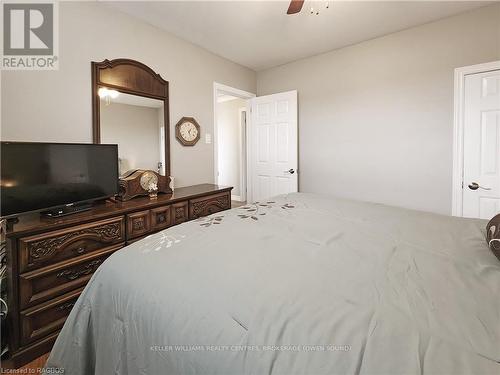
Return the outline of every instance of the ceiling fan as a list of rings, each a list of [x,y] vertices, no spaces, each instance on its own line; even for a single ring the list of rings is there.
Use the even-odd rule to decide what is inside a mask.
[[[303,6],[304,0],[291,0],[289,7],[287,11],[287,14],[295,14],[300,12]]]
[[[288,15],[295,14],[300,12],[303,6],[305,0],[291,0],[290,3],[287,13]],[[318,15],[319,13],[320,12],[311,7],[310,13]],[[327,0],[326,5],[326,9],[330,8],[329,7],[329,3]]]

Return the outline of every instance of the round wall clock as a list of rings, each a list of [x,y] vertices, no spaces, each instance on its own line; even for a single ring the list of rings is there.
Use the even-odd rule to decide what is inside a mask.
[[[176,138],[182,145],[187,146],[193,146],[197,143],[200,138],[200,126],[194,118],[190,117],[182,117],[176,125],[175,130],[176,128]]]

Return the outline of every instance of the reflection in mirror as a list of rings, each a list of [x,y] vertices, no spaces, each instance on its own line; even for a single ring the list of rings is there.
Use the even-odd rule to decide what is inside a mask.
[[[163,101],[119,92],[101,87],[99,91],[100,101],[100,115],[101,143],[118,144],[119,162],[120,175],[131,169],[147,169],[156,171],[165,176],[165,155],[164,114]]]

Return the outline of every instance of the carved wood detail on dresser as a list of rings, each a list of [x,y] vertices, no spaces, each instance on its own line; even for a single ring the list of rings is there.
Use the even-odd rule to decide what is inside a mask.
[[[56,219],[43,218],[36,214],[20,216],[19,222],[6,232],[7,239],[9,312],[9,361],[12,367],[19,367],[49,351],[72,308],[86,284],[101,264],[111,255],[123,247],[160,230],[206,215],[231,208],[231,188],[207,184],[178,188],[171,194],[160,195],[154,201],[146,197],[136,198],[126,202],[106,202],[95,205],[92,210]]]
[[[45,233],[28,237],[23,237],[19,239],[19,245],[21,254],[20,259],[20,270],[24,271],[38,267],[48,262],[54,262],[90,252],[97,248],[119,242],[123,242],[125,238],[124,217],[119,217],[111,219],[97,222],[90,225],[82,225],[58,231],[50,232],[50,236]]]
[[[221,193],[207,197],[203,197],[195,199],[190,200],[190,217],[196,218],[209,215],[213,213],[228,209],[231,207],[230,195],[225,193]]]
[[[174,212],[173,216],[174,224],[176,225],[184,222],[189,220],[188,209],[188,202],[181,202],[173,205],[172,204],[172,208]],[[193,219],[196,217],[194,217],[190,219]]]

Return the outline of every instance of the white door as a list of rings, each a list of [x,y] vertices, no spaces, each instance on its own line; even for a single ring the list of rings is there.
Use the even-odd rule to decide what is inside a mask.
[[[464,108],[464,162],[463,185],[463,216],[487,219],[491,219],[494,215],[500,212],[500,70],[469,75],[465,77]]]
[[[249,127],[249,184],[248,199],[253,202],[264,200],[276,195],[298,191],[298,164],[297,90],[254,98],[250,100],[251,120]]]

